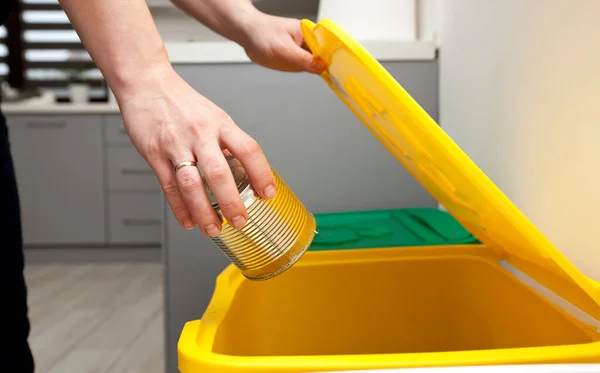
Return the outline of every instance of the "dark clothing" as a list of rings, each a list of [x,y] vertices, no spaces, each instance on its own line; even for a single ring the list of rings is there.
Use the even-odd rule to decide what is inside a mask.
[[[30,326],[28,318],[27,295],[27,290],[23,273],[24,265],[24,259],[22,247],[22,236],[19,200],[16,181],[8,139],[8,133],[4,118],[0,112],[0,220],[2,224],[0,245],[2,254],[0,261],[0,290],[4,321],[2,331],[3,338],[0,344],[0,361],[4,367],[14,366],[13,372],[34,373],[34,364],[28,341]]]
[[[0,25],[3,25],[6,21],[10,13],[17,1],[18,0],[0,0]]]
[[[17,373],[34,373],[34,362],[28,341],[30,326],[28,317],[27,290],[24,275],[24,260],[19,198],[14,168],[10,148],[6,123],[4,116],[0,113],[0,254],[0,303],[2,310],[2,321],[0,345],[0,371],[5,369]],[[17,0],[0,0],[0,25],[5,23],[12,8]]]
[[[2,304],[3,325],[0,329],[2,336],[0,344],[0,362],[3,367],[13,367],[10,372],[21,373],[34,373],[34,363],[28,342],[30,327],[28,318],[27,291],[23,272],[24,268],[24,261],[19,200],[15,175],[8,139],[8,132],[4,117],[0,112],[0,221],[2,225],[0,229],[0,250],[2,254],[0,261],[0,304]]]

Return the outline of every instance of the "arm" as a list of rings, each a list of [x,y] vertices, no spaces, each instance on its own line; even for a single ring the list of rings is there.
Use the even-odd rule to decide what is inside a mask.
[[[245,44],[245,28],[250,25],[259,13],[253,5],[251,0],[171,0],[173,4],[215,32],[241,45]]]
[[[225,112],[190,87],[172,68],[162,41],[144,0],[59,0],[86,48],[113,90],[123,116],[125,126],[134,146],[155,172],[172,210],[181,225],[190,229],[196,224],[208,235],[213,236],[220,232],[221,222],[212,208],[196,167],[185,167],[175,173],[173,167],[181,162],[197,160],[228,220],[236,227],[246,224],[247,214],[225,159],[223,152],[228,151],[238,158],[246,169],[257,192],[267,199],[274,196],[274,180],[269,164],[257,143],[239,128]]]
[[[325,67],[321,61],[314,59],[310,52],[303,48],[304,41],[299,20],[268,15],[257,10],[250,0],[171,0],[175,5],[217,33],[239,44],[244,47],[249,57],[256,63],[269,68],[284,71],[305,71],[313,73],[321,73]]]

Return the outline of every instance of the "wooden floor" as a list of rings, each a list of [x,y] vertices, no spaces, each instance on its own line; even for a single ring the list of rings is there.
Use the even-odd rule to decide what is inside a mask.
[[[25,271],[29,292],[29,314],[32,325],[30,341],[35,356],[37,372],[52,373],[76,372],[81,373],[164,373],[162,263],[141,263],[103,264],[28,264]]]

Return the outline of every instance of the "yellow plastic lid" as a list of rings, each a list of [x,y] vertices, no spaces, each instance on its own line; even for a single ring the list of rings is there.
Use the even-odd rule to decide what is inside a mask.
[[[384,68],[360,45],[332,21],[323,19],[316,25],[310,21],[302,20],[302,29],[307,45],[314,55],[324,60],[329,68],[321,76],[345,104],[351,109],[394,156],[459,222],[484,244],[494,249],[507,261],[573,303],[599,317],[600,292],[591,281],[580,272],[518,209]]]

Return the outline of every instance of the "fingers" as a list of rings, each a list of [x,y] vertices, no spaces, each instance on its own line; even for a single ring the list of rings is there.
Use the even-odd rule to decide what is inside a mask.
[[[180,225],[189,230],[194,228],[195,223],[180,193],[178,184],[171,163],[166,160],[151,165],[155,172],[166,198],[173,213]]]
[[[207,194],[199,171],[196,166],[184,166],[174,173],[180,193],[189,213],[196,223],[203,231],[207,235],[213,237],[218,235],[221,230],[221,221],[214,210]],[[194,159],[192,155],[178,159],[172,164],[176,165],[181,162]]]
[[[286,60],[290,64],[301,70],[316,74],[322,73],[326,67],[325,63],[321,60],[314,57],[311,53],[295,43],[291,38],[289,45],[278,50],[279,58]]]
[[[210,188],[212,193],[219,205],[219,207],[226,220],[235,228],[241,228],[247,223],[247,212],[238,190],[229,166],[218,143],[219,142],[207,142],[197,147],[196,152],[199,165]]]
[[[195,225],[199,226],[206,235],[212,237],[218,236],[222,228],[221,221],[214,209],[206,191],[198,168],[194,166],[185,166],[175,172],[173,167],[178,164],[196,158],[189,154],[188,156],[178,156],[176,161],[157,161],[152,165],[158,178],[166,198],[173,213],[180,225],[187,229],[193,229]],[[240,228],[246,223],[247,213],[235,184],[228,165],[222,154],[222,164],[213,160],[204,161],[205,176],[225,218],[236,228]],[[221,169],[226,169],[226,175],[231,176],[230,183],[226,183],[222,175]],[[210,150],[200,151],[199,158],[206,159]],[[209,159],[220,158],[210,154]]]
[[[300,20],[294,22],[289,31],[295,46],[290,46],[289,51],[285,52],[288,56],[290,63],[293,63],[300,68],[305,71],[316,74],[321,74],[327,67],[325,62],[320,58],[313,56],[304,39],[300,26]]]
[[[264,198],[270,199],[274,198],[276,193],[274,176],[271,168],[259,144],[247,134],[238,127],[232,127],[222,131],[222,141],[227,148],[241,163],[249,177],[254,189]]]

